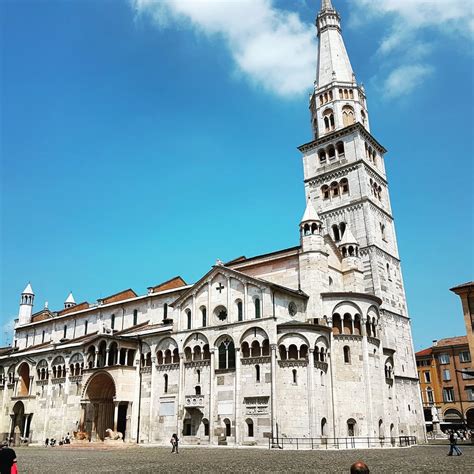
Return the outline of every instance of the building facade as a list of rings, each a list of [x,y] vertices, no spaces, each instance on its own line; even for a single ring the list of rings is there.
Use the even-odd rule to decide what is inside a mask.
[[[467,427],[474,430],[474,376],[470,374],[474,372],[467,336],[460,336],[434,341],[433,346],[416,353],[416,359],[422,397],[425,420],[428,432],[437,429],[436,423],[442,432],[452,428],[458,429]]]
[[[313,139],[302,146],[306,208],[299,225],[299,245],[250,258],[240,257],[225,263],[218,261],[199,281],[189,286],[179,276],[152,288],[140,296],[130,289],[97,301],[76,303],[70,294],[62,310],[54,312],[46,308],[33,314],[34,292],[29,284],[23,292],[14,335],[14,347],[0,355],[2,379],[0,430],[6,436],[27,437],[36,442],[73,431],[93,440],[104,440],[108,428],[122,433],[125,441],[167,443],[173,431],[187,444],[265,444],[271,436],[309,438],[415,436],[424,439],[423,413],[413,347],[384,162],[385,149],[371,136],[365,90],[356,80],[342,39],[339,15],[329,0],[324,0],[316,21],[320,49],[315,87],[309,102]]]

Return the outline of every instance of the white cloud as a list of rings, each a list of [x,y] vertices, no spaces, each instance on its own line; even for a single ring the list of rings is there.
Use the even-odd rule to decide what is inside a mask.
[[[315,26],[302,22],[297,14],[277,9],[270,0],[234,0],[230,1],[214,0],[130,0],[138,16],[148,16],[160,28],[178,24],[192,27],[199,33],[220,38],[224,40],[231,53],[238,71],[254,83],[279,96],[289,97],[300,94],[310,89],[315,77],[317,48]]]
[[[393,98],[408,94],[412,92],[416,88],[423,83],[423,82],[433,71],[433,67],[422,65],[404,65],[406,66],[401,66],[393,70],[384,81],[384,89],[386,96]]]
[[[465,0],[354,0],[352,22],[358,26],[384,18],[390,22],[390,27],[385,35],[381,40],[377,51],[382,67],[386,66],[384,59],[394,68],[383,81],[387,98],[410,93],[428,77],[433,71],[433,66],[429,64],[429,55],[434,49],[435,36],[438,40],[442,35],[460,38],[470,44],[474,36],[474,2]],[[428,36],[433,39],[427,41]],[[404,79],[403,74],[408,74]]]

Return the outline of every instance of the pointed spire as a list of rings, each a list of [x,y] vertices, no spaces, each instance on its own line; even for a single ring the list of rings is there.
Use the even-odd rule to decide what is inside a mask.
[[[319,216],[310,198],[308,196],[308,199],[306,209],[304,214],[301,220],[301,223],[312,221],[321,221]]]
[[[72,292],[70,292],[66,300],[65,299],[65,303],[70,303],[75,304],[75,300],[73,296]]]
[[[31,285],[29,281],[27,285],[25,288],[22,293],[23,294],[34,295],[34,293]]]
[[[340,242],[339,241],[339,246],[350,245],[359,245],[359,244],[351,231],[347,226],[346,229],[342,238]]]
[[[321,11],[334,10],[333,6],[332,5],[331,0],[322,0],[322,2]]]

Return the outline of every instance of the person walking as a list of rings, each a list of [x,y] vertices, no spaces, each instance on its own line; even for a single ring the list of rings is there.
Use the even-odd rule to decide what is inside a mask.
[[[450,446],[450,450],[448,454],[448,456],[452,456],[454,451],[455,452],[457,456],[462,455],[462,453],[458,446],[456,445],[457,441],[454,431],[451,431],[449,436]]]
[[[16,455],[15,451],[9,447],[9,442],[6,440],[1,443],[0,448],[0,474],[9,474],[17,472],[16,461],[17,463]]]
[[[172,445],[172,449],[171,453],[175,453],[178,454],[178,447],[179,439],[177,435],[178,434],[173,434],[170,441]]]

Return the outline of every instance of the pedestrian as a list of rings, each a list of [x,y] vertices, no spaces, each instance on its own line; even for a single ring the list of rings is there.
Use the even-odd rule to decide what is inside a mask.
[[[46,438],[45,441],[45,447],[48,447],[49,445],[49,438]]]
[[[173,434],[171,438],[170,442],[172,445],[172,449],[171,453],[175,453],[178,454],[178,447],[179,439],[177,435],[178,434]]]
[[[449,435],[450,446],[450,450],[448,454],[448,456],[452,456],[454,451],[458,456],[463,454],[456,444],[457,441],[455,436],[454,431],[451,431]]]
[[[6,440],[1,443],[0,448],[0,474],[13,474],[17,472],[17,468],[16,464],[17,460],[15,451],[9,447],[9,442]]]
[[[350,472],[352,474],[369,474],[370,472],[368,467],[365,463],[361,461],[358,461],[351,465]]]

